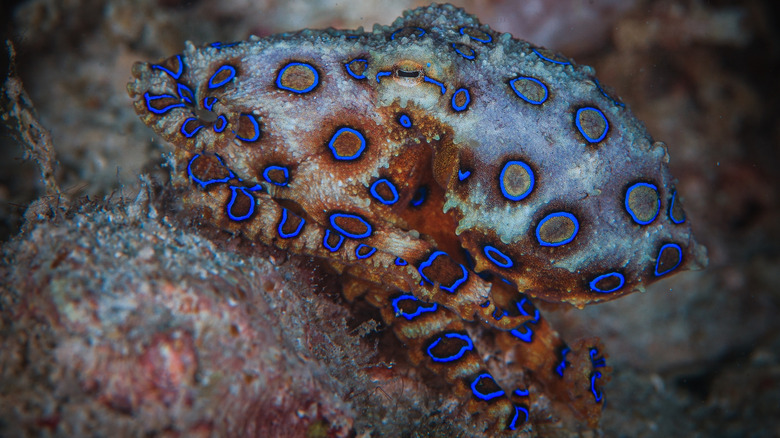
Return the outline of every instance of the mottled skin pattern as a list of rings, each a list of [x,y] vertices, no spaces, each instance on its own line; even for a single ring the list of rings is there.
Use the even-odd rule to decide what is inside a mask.
[[[291,252],[322,257],[344,274],[346,297],[366,296],[409,349],[410,359],[444,376],[466,400],[477,429],[528,433],[543,414],[533,410],[542,397],[557,408],[551,415],[569,415],[595,428],[603,405],[602,387],[609,373],[598,341],[580,341],[569,348],[539,315],[529,297],[579,306],[618,298],[670,273],[705,265],[705,250],[694,242],[667,166],[667,147],[653,140],[625,106],[597,81],[592,70],[551,52],[495,32],[461,10],[447,5],[412,10],[388,27],[376,26],[374,31],[306,31],[197,48],[189,44],[185,52],[156,64],[136,63],[128,90],[143,121],[177,148],[175,184],[190,187],[183,202],[202,217],[202,222]],[[480,344],[467,335],[466,321],[477,321],[491,328],[494,343],[510,358],[503,366],[514,377],[500,387],[477,352]]]

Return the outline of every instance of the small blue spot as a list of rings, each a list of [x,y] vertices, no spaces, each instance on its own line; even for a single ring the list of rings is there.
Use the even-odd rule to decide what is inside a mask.
[[[459,181],[462,181],[466,179],[471,175],[471,171],[468,170],[464,171],[459,169],[458,171],[458,175]]]
[[[597,143],[603,140],[607,135],[609,128],[609,124],[607,119],[603,112],[597,108],[591,107],[584,107],[577,110],[575,117],[575,123],[578,130],[589,143]],[[604,124],[603,131],[596,136],[591,136],[592,132],[587,134],[581,122],[581,118],[586,111],[591,111],[601,118]]]
[[[395,261],[395,265],[400,266],[404,266],[408,265],[408,262],[406,260],[399,257],[396,257]]]
[[[276,82],[276,86],[280,89],[295,92],[293,93],[302,94],[307,93],[311,91],[318,85],[319,81],[319,75],[316,69],[312,66],[308,64],[299,62],[290,62],[282,68],[279,72],[277,76]],[[301,66],[310,70],[313,76],[312,84],[305,88],[299,89],[288,87],[282,84],[282,78],[287,69],[294,66]]]
[[[236,134],[236,139],[246,142],[253,142],[258,140],[261,136],[262,132],[260,128],[259,123],[253,115],[249,114],[241,114],[242,117],[246,117],[252,125],[254,132],[252,136],[248,138],[244,138]]]
[[[279,236],[285,239],[292,238],[298,236],[302,230],[305,223],[305,219],[301,218],[299,224],[293,232],[289,233],[284,233],[283,228],[286,223],[288,219],[288,211],[285,207],[282,210],[282,217],[278,225],[277,229]]]
[[[385,205],[391,205],[395,203],[399,200],[399,195],[395,186],[392,182],[387,179],[383,178],[379,179],[372,184],[370,188],[370,192],[373,197]],[[380,184],[384,184],[391,193],[392,197],[388,199],[383,198],[381,194],[376,190]]]
[[[510,330],[510,334],[516,337],[522,341],[527,343],[531,343],[533,339],[533,330],[529,327],[529,323],[526,323],[515,329]]]
[[[358,259],[364,259],[368,258],[374,254],[378,250],[375,248],[364,244],[360,244],[356,247],[355,254]]]
[[[405,128],[410,128],[412,127],[412,123],[408,115],[404,114],[401,114],[399,118],[399,123]]]
[[[352,77],[359,80],[366,79],[365,72],[367,70],[368,60],[360,58],[356,58],[345,64],[346,72]],[[352,64],[354,63],[363,64],[363,72],[358,75],[352,69]]]
[[[362,133],[354,129],[347,127],[342,127],[336,131],[330,140],[328,146],[332,152],[335,159],[348,161],[358,158],[366,148],[366,140]],[[335,146],[337,138],[346,133],[352,133],[357,137],[360,142],[360,146],[354,154],[346,156],[340,155]]]
[[[174,108],[181,107],[186,107],[185,103],[178,103],[169,105],[161,109],[154,108],[151,104],[152,101],[160,99],[168,98],[177,99],[176,96],[171,95],[167,94],[155,96],[149,94],[147,91],[144,95],[147,109],[151,112],[155,114],[163,114]]]
[[[681,218],[677,218],[674,216],[674,212],[677,195],[677,190],[673,191],[669,207],[669,217],[671,221],[675,224],[681,224],[685,222],[685,218],[684,213]],[[679,210],[682,212],[682,209]]]
[[[424,303],[420,301],[412,295],[408,294],[404,294],[392,300],[392,304],[394,311],[395,317],[403,317],[409,320],[411,320],[424,313],[436,311],[438,307],[436,303]],[[414,313],[406,313],[397,305],[403,301],[414,301],[415,303],[419,303]]]
[[[557,60],[547,57],[543,55],[536,49],[532,49],[533,54],[534,53],[542,59],[548,62],[561,65],[569,65],[572,63],[568,61],[563,61]]]
[[[219,179],[215,179],[206,181],[200,179],[195,176],[192,171],[192,163],[197,159],[201,157],[201,154],[196,154],[188,163],[187,169],[188,175],[192,181],[198,184],[205,189],[208,185],[216,183],[226,183],[231,179],[235,177],[232,171],[228,170],[229,173],[227,177]],[[224,166],[224,162],[219,155],[215,155],[220,164]]]
[[[190,104],[193,104],[194,94],[190,88],[183,84],[177,82],[177,90],[179,95],[182,100]]]
[[[485,34],[485,37],[481,38],[476,37],[471,34],[472,33],[467,34],[471,39],[480,42],[484,43],[488,43],[492,41],[492,37],[491,35],[487,33],[474,28],[468,28],[464,26],[459,29],[459,33],[462,35],[465,35],[465,30],[468,29],[473,29],[477,31]]]
[[[323,246],[331,252],[336,252],[340,247],[344,241],[344,236],[337,234],[333,233],[338,236],[338,241],[335,245],[331,246],[328,242],[331,234],[331,230],[326,228],[325,234],[323,240]]]
[[[516,389],[514,392],[515,395],[519,397],[526,397],[530,395],[530,391],[527,389]]]
[[[178,80],[183,72],[184,64],[181,55],[175,55],[178,62],[178,69],[176,73],[160,65],[152,65],[152,69],[158,69],[163,71],[169,75],[175,80]]]
[[[182,125],[180,130],[182,135],[188,138],[193,137],[199,130],[203,128],[203,125],[198,125],[190,131],[187,130],[187,125],[191,122],[198,122],[198,118],[190,117],[185,120]]]
[[[625,283],[625,278],[622,273],[614,272],[604,274],[600,275],[595,278],[589,283],[591,290],[601,293],[611,293],[616,291],[623,287]],[[618,284],[612,288],[606,289],[599,287],[598,284],[601,281],[610,279],[611,278],[615,278],[618,280]]]
[[[440,82],[427,76],[424,76],[424,81],[427,82],[434,84],[439,86],[441,90],[441,93],[444,94],[446,93],[446,88],[443,83]]]
[[[357,215],[346,213],[334,213],[329,218],[331,226],[338,232],[343,235],[349,238],[354,239],[360,239],[368,237],[372,234],[372,227],[366,220],[361,217]],[[345,230],[340,226],[336,223],[336,219],[344,217],[343,218],[355,219],[362,223],[366,230],[362,233],[354,234],[349,232]]]
[[[529,412],[527,408],[522,406],[515,405],[515,413],[508,427],[509,430],[516,430],[517,426],[517,422],[521,414],[524,416],[520,423],[523,424],[529,421]]]
[[[432,285],[435,283],[423,273],[424,269],[431,266],[436,258],[443,255],[449,257],[444,251],[439,251],[437,250],[432,253],[427,260],[420,264],[418,270],[423,280]],[[459,264],[462,271],[462,277],[454,281],[453,285],[447,286],[440,283],[440,288],[450,293],[455,293],[457,288],[462,284],[467,281],[468,276],[468,272],[463,264]]]
[[[502,252],[496,248],[490,245],[486,245],[483,250],[486,257],[493,263],[499,267],[504,268],[511,268],[513,265],[513,261],[506,255]]]
[[[262,175],[266,182],[271,183],[278,186],[287,186],[289,181],[289,171],[286,167],[275,165],[270,165],[263,171]],[[282,182],[275,181],[270,178],[270,172],[275,170],[279,170],[283,172],[284,178]]]
[[[456,111],[460,112],[466,110],[470,102],[470,95],[469,91],[465,88],[461,88],[456,90],[453,95],[451,100],[452,108]],[[460,93],[463,93],[465,96],[465,101],[462,105],[458,105],[456,102]]]
[[[212,111],[213,105],[219,100],[215,97],[211,96],[208,96],[203,99],[203,104],[204,108],[208,111]]]
[[[655,266],[654,271],[655,276],[662,276],[674,270],[681,264],[682,260],[682,250],[680,246],[676,244],[672,243],[662,245],[660,249],[657,257]],[[659,271],[660,266],[662,257],[665,255],[664,252],[672,251],[676,252],[676,261],[670,268],[665,268],[661,271]]]
[[[472,393],[478,398],[485,401],[488,401],[495,398],[503,396],[505,394],[503,390],[498,390],[491,393],[483,393],[478,390],[477,387],[482,379],[487,379],[492,380],[493,384],[497,386],[492,376],[488,373],[482,373],[472,382],[471,387]]]
[[[468,60],[474,60],[476,56],[474,49],[464,44],[460,43],[452,43],[452,46],[455,51],[464,58]]]
[[[596,388],[596,381],[602,377],[601,372],[596,371],[591,375],[590,383],[591,391],[594,397],[596,403],[600,403],[603,398],[603,393]]]
[[[428,191],[427,186],[420,186],[415,193],[411,201],[410,202],[410,206],[417,207],[423,204],[427,197]]]
[[[396,34],[403,30],[410,29],[415,29],[414,36],[418,38],[423,36],[426,32],[423,28],[417,27],[405,27],[403,28],[398,29],[392,33],[390,39],[394,41]]]
[[[547,99],[549,94],[547,86],[539,80],[535,78],[529,77],[519,77],[510,81],[510,85],[513,90],[518,97],[527,102],[531,104],[538,105],[544,103]],[[537,99],[532,98],[534,97],[526,96],[524,93],[517,89],[516,84],[517,81],[529,81],[539,86],[541,90],[543,95]]]
[[[223,65],[211,76],[208,82],[208,88],[213,89],[218,88],[226,84],[233,79],[236,75],[236,69],[229,65]],[[219,74],[224,71],[228,71],[228,75],[224,79],[219,81],[215,83],[214,81]]]
[[[460,359],[469,351],[473,350],[473,341],[466,335],[458,333],[447,333],[442,336],[440,336],[432,343],[428,347],[426,351],[429,356],[435,362],[445,363],[455,361]],[[445,357],[438,357],[433,355],[432,350],[441,342],[443,338],[452,339],[460,339],[466,343],[462,346],[459,351],[451,356]]]
[[[380,77],[388,76],[392,75],[392,72],[388,71],[381,71],[376,74],[376,79],[377,83],[380,83]]]
[[[226,211],[230,219],[237,222],[242,221],[248,219],[253,215],[255,208],[255,200],[246,190],[246,188],[242,187],[230,186],[231,194],[231,198],[227,205]],[[239,192],[243,195],[250,198],[249,207],[250,205],[249,211],[242,215],[233,215],[232,209],[236,201]]]
[[[214,123],[213,128],[215,133],[221,133],[226,127],[228,123],[226,118],[224,115],[220,115]]]

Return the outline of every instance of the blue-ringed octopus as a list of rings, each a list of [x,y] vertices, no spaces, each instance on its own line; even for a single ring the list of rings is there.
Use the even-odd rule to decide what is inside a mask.
[[[551,51],[494,31],[463,11],[449,5],[434,5],[407,12],[388,27],[376,25],[372,31],[310,30],[198,47],[188,43],[184,52],[155,63],[136,63],[128,90],[140,119],[176,148],[173,182],[181,188],[184,207],[198,214],[201,226],[218,228],[293,253],[322,258],[342,274],[344,295],[350,300],[362,296],[381,311],[382,317],[407,348],[410,360],[442,376],[461,398],[477,430],[513,435],[533,432],[535,423],[551,413],[534,410],[541,398],[590,427],[596,427],[604,402],[603,387],[610,373],[603,347],[596,338],[566,344],[541,316],[533,302],[538,300],[582,306],[619,298],[673,273],[706,265],[706,250],[695,242],[668,166],[668,148],[651,137],[618,96],[596,79],[593,69]],[[487,366],[478,333],[489,333],[492,345],[506,353],[501,380]],[[483,331],[468,330],[477,323]]]

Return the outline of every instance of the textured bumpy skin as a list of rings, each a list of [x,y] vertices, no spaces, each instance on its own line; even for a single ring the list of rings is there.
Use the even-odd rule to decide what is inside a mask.
[[[177,148],[177,183],[192,187],[183,202],[203,216],[203,222],[292,252],[327,258],[333,266],[373,287],[347,286],[346,290],[365,292],[410,349],[410,357],[439,373],[474,400],[469,409],[485,414],[487,428],[518,430],[538,395],[502,390],[484,367],[462,321],[478,321],[494,328],[496,344],[517,359],[506,366],[522,378],[516,385],[538,385],[551,401],[566,405],[579,420],[595,425],[603,403],[600,389],[608,374],[601,348],[594,340],[568,348],[541,318],[528,297],[578,306],[615,299],[668,274],[705,265],[705,250],[694,242],[669,170],[666,146],[653,140],[624,104],[599,83],[591,69],[545,49],[497,33],[457,8],[444,5],[413,10],[388,27],[376,26],[373,32],[325,30],[284,34],[229,44],[215,43],[198,49],[189,43],[185,52],[155,64],[136,63],[128,90],[143,121]]]

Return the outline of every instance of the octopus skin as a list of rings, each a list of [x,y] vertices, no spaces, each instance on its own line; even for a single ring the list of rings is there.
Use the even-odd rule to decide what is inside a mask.
[[[189,43],[184,52],[157,63],[136,63],[128,90],[140,119],[175,147],[174,184],[185,189],[181,202],[200,217],[200,223],[295,253],[322,258],[343,274],[343,290],[349,300],[362,296],[380,309],[382,316],[408,348],[410,360],[443,376],[460,396],[477,429],[510,434],[533,434],[535,422],[547,414],[533,410],[543,398],[588,426],[596,427],[604,400],[602,388],[610,376],[603,347],[595,338],[567,345],[540,315],[532,299],[582,306],[619,298],[673,273],[706,265],[706,250],[695,242],[668,166],[669,156],[665,144],[654,141],[626,106],[597,80],[592,69],[548,50],[496,32],[463,11],[449,5],[434,5],[407,12],[388,27],[376,25],[373,31],[309,30],[232,43],[214,43],[199,48]],[[490,333],[492,346],[511,358],[502,365],[509,377],[497,381],[480,354],[480,333]]]

